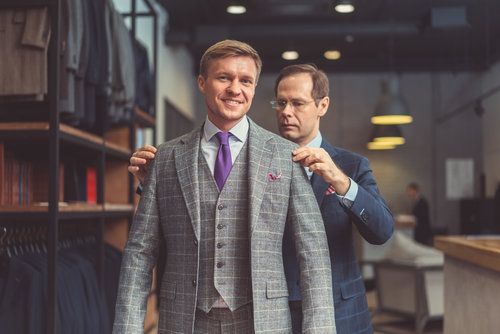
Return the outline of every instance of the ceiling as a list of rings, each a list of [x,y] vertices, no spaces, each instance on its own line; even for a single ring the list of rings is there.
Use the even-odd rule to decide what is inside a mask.
[[[500,57],[500,22],[494,13],[500,13],[500,0],[353,0],[356,10],[349,14],[339,14],[333,10],[333,0],[255,0],[239,1],[247,7],[247,12],[241,15],[226,14],[226,5],[236,2],[229,0],[158,0],[168,11],[169,21],[164,40],[169,45],[186,45],[195,59],[199,59],[207,47],[217,41],[228,38],[249,42],[260,54],[264,62],[263,71],[274,72],[286,65],[296,62],[313,62],[326,71],[368,72],[393,70],[400,71],[428,71],[443,70],[448,71],[485,70]],[[295,61],[281,60],[281,52],[290,49],[297,50],[301,56]],[[342,57],[337,61],[326,60],[322,54],[328,49],[340,50]]]

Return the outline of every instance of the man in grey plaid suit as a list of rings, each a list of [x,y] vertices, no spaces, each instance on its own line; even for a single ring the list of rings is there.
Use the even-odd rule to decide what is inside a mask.
[[[207,119],[201,128],[159,146],[155,159],[151,164],[123,257],[113,333],[142,333],[147,297],[160,242],[163,237],[166,245],[166,263],[160,291],[159,333],[292,333],[288,300],[288,290],[283,266],[282,243],[285,224],[292,230],[300,268],[303,320],[302,333],[335,333],[334,311],[329,253],[324,227],[319,209],[305,172],[300,165],[291,161],[291,153],[296,145],[259,127],[246,116],[252,102],[261,67],[260,57],[254,49],[242,42],[227,40],[212,45],[201,58],[198,85],[205,98]],[[222,172],[229,161],[228,174]]]

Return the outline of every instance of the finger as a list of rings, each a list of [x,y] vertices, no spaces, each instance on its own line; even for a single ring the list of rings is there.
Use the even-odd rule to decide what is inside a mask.
[[[153,152],[147,151],[137,151],[135,152],[134,152],[133,156],[136,157],[146,159],[150,159],[148,160],[154,159],[155,155]]]
[[[135,157],[131,157],[129,161],[131,165],[136,166],[143,165],[147,164],[148,161],[146,159]]]
[[[139,171],[139,167],[135,166],[128,166],[128,171],[133,174],[134,174]]]
[[[294,156],[305,152],[310,152],[311,148],[309,147],[299,147],[292,151],[292,153]]]
[[[157,151],[156,147],[146,144],[148,145],[146,145],[139,150],[146,151],[148,151],[153,153],[154,155]]]
[[[301,151],[300,151],[295,155],[292,158],[293,161],[300,161],[305,159],[310,156],[310,152],[305,150]]]
[[[315,173],[321,176],[326,172],[327,168],[326,164],[322,163],[314,163],[308,166],[311,172]]]

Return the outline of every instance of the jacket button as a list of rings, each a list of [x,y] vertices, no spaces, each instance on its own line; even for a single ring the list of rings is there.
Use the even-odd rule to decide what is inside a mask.
[[[225,206],[223,204],[219,204],[218,207],[219,210],[223,210]]]
[[[195,287],[196,287],[197,283],[197,282],[194,278],[192,281],[192,286]]]
[[[222,268],[224,264],[222,263],[224,262],[219,262],[216,264],[217,268]]]
[[[219,242],[218,244],[217,242],[217,248],[220,249],[223,247],[223,243]]]
[[[365,212],[364,211],[361,215],[362,220],[365,222],[367,222],[369,218],[369,214]]]
[[[218,224],[217,227],[219,230],[224,228],[224,225],[222,224]]]
[[[198,244],[198,242],[195,238],[194,243],[194,245],[197,246]]]

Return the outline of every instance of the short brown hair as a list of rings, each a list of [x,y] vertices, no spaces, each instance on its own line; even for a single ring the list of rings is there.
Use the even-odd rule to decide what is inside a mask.
[[[258,81],[260,74],[262,66],[262,61],[257,51],[248,44],[240,41],[234,40],[223,40],[209,47],[205,52],[202,57],[200,61],[199,73],[205,78],[207,77],[207,71],[210,61],[220,58],[232,57],[239,56],[249,56],[254,60],[257,70],[256,82]]]
[[[329,92],[329,81],[324,71],[318,69],[316,65],[312,63],[306,64],[300,64],[290,65],[282,69],[279,74],[275,82],[274,92],[276,97],[279,83],[285,78],[292,75],[302,73],[306,73],[310,74],[313,84],[313,86],[311,94],[317,105],[317,103],[324,97],[328,96]]]
[[[420,190],[420,187],[418,183],[414,182],[410,182],[412,183],[409,183],[407,187],[417,192],[421,191]]]

